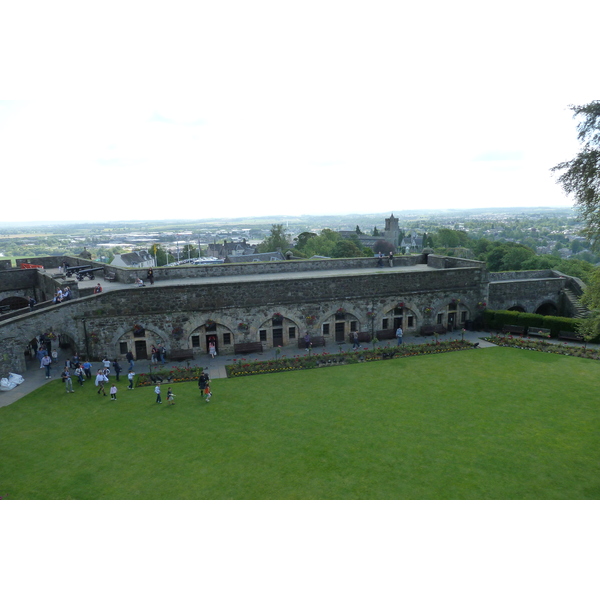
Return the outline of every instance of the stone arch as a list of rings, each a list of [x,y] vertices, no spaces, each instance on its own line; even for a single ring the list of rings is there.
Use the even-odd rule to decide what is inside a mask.
[[[256,329],[257,335],[257,339],[268,347],[287,346],[292,345],[298,341],[300,335],[304,335],[302,328],[296,318],[289,316],[288,312],[275,311],[272,315],[267,318],[262,320]],[[293,335],[291,338],[291,328],[293,328]],[[276,315],[280,315],[281,319],[277,318]]]
[[[109,348],[117,357],[124,358],[126,353],[131,350],[137,360],[141,360],[150,359],[150,349],[152,344],[156,345],[163,344],[169,351],[170,347],[167,341],[171,339],[168,333],[154,324],[138,321],[138,324],[143,327],[144,335],[135,335],[133,326],[123,326],[119,327],[109,342]],[[141,345],[144,341],[145,346]]]
[[[28,307],[28,298],[21,296],[9,296],[0,300],[0,306],[8,306],[10,310],[15,310]]]
[[[235,334],[231,327],[220,321],[216,321],[211,319],[207,319],[192,329],[187,337],[188,347],[192,349],[195,354],[203,354],[209,352],[208,341],[209,337],[216,337],[215,344],[218,352],[232,348],[235,341]],[[214,324],[214,329],[210,322],[211,320]]]
[[[422,313],[418,308],[411,303],[401,299],[397,301],[388,303],[383,310],[383,319],[381,323],[381,328],[377,327],[376,329],[393,329],[394,331],[401,325],[404,332],[412,331],[416,331],[423,321]],[[385,319],[387,319],[387,327],[384,327],[385,323]]]
[[[523,313],[527,311],[526,310],[522,305],[518,304],[514,305],[510,307],[505,310],[519,312]]]
[[[552,301],[547,300],[539,305],[536,309],[534,313],[546,316],[556,316],[559,314],[557,305]]]

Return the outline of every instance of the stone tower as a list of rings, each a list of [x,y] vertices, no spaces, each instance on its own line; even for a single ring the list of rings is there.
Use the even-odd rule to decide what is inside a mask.
[[[395,252],[398,248],[398,243],[400,231],[398,223],[399,223],[399,219],[394,217],[393,212],[390,217],[385,219],[384,239],[389,242],[393,245]]]

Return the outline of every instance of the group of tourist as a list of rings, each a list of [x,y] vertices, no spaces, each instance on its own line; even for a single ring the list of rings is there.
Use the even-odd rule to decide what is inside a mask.
[[[65,286],[64,289],[58,288],[54,295],[52,302],[55,303],[60,303],[68,300],[72,298],[72,293],[69,286]],[[29,304],[31,310],[35,304],[35,300],[30,296]],[[31,301],[33,300],[33,306]]]
[[[166,351],[165,346],[161,344],[157,347],[153,344],[151,347],[151,362],[156,365],[160,359],[162,365],[166,364]]]

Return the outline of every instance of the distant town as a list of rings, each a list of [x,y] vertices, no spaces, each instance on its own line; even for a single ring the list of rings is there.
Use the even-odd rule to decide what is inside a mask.
[[[4,259],[54,255],[89,253],[92,260],[122,266],[160,266],[174,264],[224,262],[371,255],[381,252],[402,254],[420,252],[427,246],[437,252],[486,261],[490,270],[523,268],[556,267],[558,262],[573,261],[584,271],[589,270],[578,263],[585,262],[591,267],[600,263],[600,256],[590,246],[583,232],[583,223],[572,208],[514,208],[435,211],[400,211],[367,215],[237,218],[184,221],[180,220],[92,223],[30,223],[4,224],[0,230],[0,254]],[[510,264],[505,260],[508,253],[518,264]]]

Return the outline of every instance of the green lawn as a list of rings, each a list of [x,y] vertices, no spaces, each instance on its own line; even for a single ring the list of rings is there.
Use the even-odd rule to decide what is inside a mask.
[[[176,406],[156,405],[151,386],[128,391],[122,381],[117,403],[96,395],[91,383],[67,396],[60,381],[53,381],[13,405],[0,409],[0,494],[16,499],[440,499],[600,499],[600,459],[599,415],[600,366],[596,361],[506,348],[493,348],[285,373],[214,381],[212,403],[200,402],[195,383],[175,384]]]

